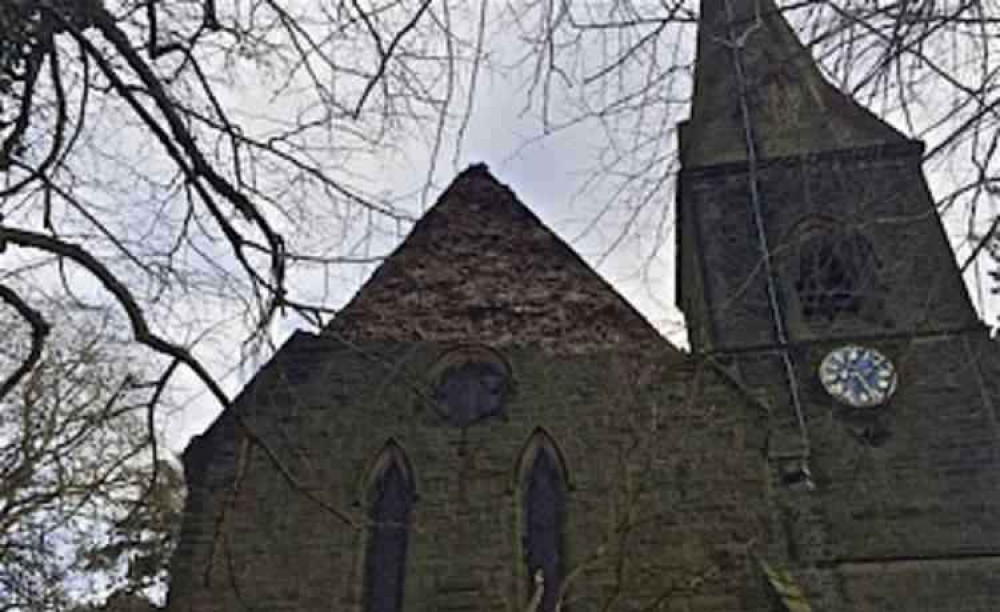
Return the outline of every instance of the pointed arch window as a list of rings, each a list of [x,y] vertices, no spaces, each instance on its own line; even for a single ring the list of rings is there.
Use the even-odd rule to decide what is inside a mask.
[[[866,297],[876,291],[878,264],[871,242],[859,232],[827,219],[811,219],[800,226],[797,231],[798,253],[798,274],[794,284],[803,316],[808,320],[831,321],[844,314],[858,315],[866,305]]]
[[[372,472],[368,488],[368,514],[369,524],[365,555],[364,580],[364,612],[398,612],[402,610],[410,522],[415,496],[414,478],[408,462],[401,448],[394,442],[390,441],[381,453]]]
[[[530,593],[535,590],[534,577],[540,570],[543,581],[543,592],[537,612],[551,612],[555,610],[562,590],[565,573],[564,529],[566,517],[568,483],[566,469],[561,454],[551,438],[539,428],[531,437],[522,456],[522,480],[521,489],[523,526],[521,532]]]

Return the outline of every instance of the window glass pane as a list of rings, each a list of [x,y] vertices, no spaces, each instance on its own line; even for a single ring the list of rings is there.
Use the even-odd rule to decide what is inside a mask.
[[[498,364],[478,361],[471,361],[449,369],[444,375],[435,395],[437,400],[443,405],[449,421],[454,425],[462,427],[470,425],[488,417],[498,415],[502,413],[507,385],[507,375]]]
[[[543,612],[549,612],[555,609],[562,583],[564,569],[562,555],[562,533],[565,514],[565,485],[560,468],[549,452],[542,448],[537,453],[528,476],[525,498],[526,549],[529,581],[538,569],[542,569],[544,580],[544,595],[539,609]]]
[[[373,502],[369,518],[373,523],[370,529],[365,566],[365,611],[370,612],[400,612],[402,606],[408,536],[408,527],[413,498],[410,484],[404,472],[394,461],[376,482]]]

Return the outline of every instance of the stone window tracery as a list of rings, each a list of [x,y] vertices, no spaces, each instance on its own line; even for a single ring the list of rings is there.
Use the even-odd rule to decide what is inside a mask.
[[[836,224],[829,220],[817,220],[813,219],[803,224],[796,233],[798,272],[794,284],[802,314],[806,320],[821,321],[832,321],[844,314],[858,315],[864,307],[867,298],[876,287],[878,263],[871,244],[859,231]]]

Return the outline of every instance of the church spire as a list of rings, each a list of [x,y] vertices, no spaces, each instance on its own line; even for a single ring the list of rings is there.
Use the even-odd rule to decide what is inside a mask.
[[[688,168],[747,160],[746,132],[742,102],[745,98],[758,156],[764,158],[792,156],[829,150],[861,147],[907,141],[904,136],[827,82],[772,0],[702,0],[691,118],[682,131],[682,162]]]

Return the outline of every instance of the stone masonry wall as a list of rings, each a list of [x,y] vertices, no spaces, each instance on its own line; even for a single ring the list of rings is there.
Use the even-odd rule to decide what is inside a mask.
[[[904,335],[929,329],[961,329],[978,323],[920,171],[919,145],[909,142],[906,147],[844,152],[761,163],[759,175],[760,200],[773,269],[778,278],[779,298],[792,341],[888,334]],[[682,215],[695,235],[689,242],[691,265],[696,265],[707,296],[709,338],[697,339],[695,348],[718,350],[767,345],[774,341],[772,316],[766,291],[762,254],[752,213],[746,166],[733,165],[687,172],[682,182]],[[878,281],[859,316],[816,322],[803,321],[794,286],[798,272],[797,229],[814,218],[860,233],[873,247]],[[686,316],[700,318],[700,313],[687,312]]]
[[[785,556],[789,567],[801,577],[817,611],[870,610],[986,611],[1000,607],[1000,591],[993,576],[1000,562],[1000,434],[994,396],[985,379],[994,376],[999,362],[995,345],[981,333],[871,343],[897,364],[900,388],[886,407],[852,411],[832,402],[813,373],[831,344],[815,345],[799,355],[815,489],[807,492],[777,489],[772,514],[771,557]]]
[[[530,348],[505,351],[517,382],[505,416],[460,430],[443,422],[430,405],[427,374],[447,346],[378,343],[349,347],[332,340],[298,335],[244,393],[236,415],[226,415],[194,446],[186,459],[193,482],[181,548],[175,561],[169,604],[170,612],[248,610],[361,610],[366,474],[382,446],[391,438],[405,451],[415,473],[417,489],[406,582],[406,610],[521,610],[529,595],[519,528],[518,458],[533,431],[540,426],[559,444],[570,478],[565,551],[572,577],[568,610],[679,610],[762,610],[765,604],[749,554],[765,540],[764,417],[712,369],[696,367],[673,352],[556,357]]]
[[[721,167],[685,174],[682,199],[691,253],[685,253],[691,287],[704,286],[707,313],[686,313],[709,322],[695,339],[696,349],[724,352],[738,380],[764,397],[771,408],[768,442],[771,464],[770,523],[767,558],[788,568],[805,589],[814,610],[823,612],[893,610],[966,611],[998,609],[1000,594],[990,576],[1000,556],[1000,430],[994,405],[1000,372],[997,349],[980,328],[920,171],[919,145],[898,146],[771,161],[760,167],[759,186],[770,253],[805,423],[807,436],[800,436],[766,290],[763,262],[750,209],[746,167]],[[805,319],[794,285],[799,271],[796,229],[816,218],[858,232],[872,244],[877,280],[859,311],[833,320]],[[885,407],[853,411],[835,402],[820,385],[816,370],[828,350],[849,343],[871,346],[885,353],[897,367],[900,388]],[[777,457],[806,451],[814,489],[806,491],[780,485],[787,460]],[[685,303],[698,308],[693,295]]]

